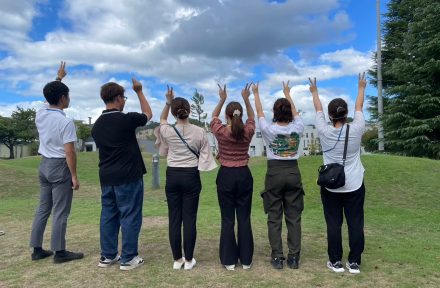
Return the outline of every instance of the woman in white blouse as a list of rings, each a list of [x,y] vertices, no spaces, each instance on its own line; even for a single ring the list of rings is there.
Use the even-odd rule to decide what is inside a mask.
[[[201,184],[199,172],[211,170],[217,167],[204,129],[189,123],[190,106],[187,100],[179,97],[174,98],[173,89],[169,87],[166,95],[167,101],[161,115],[160,126],[157,132],[157,142],[160,155],[167,157],[166,185],[165,189],[167,198],[169,222],[169,239],[174,260],[173,269],[180,269],[191,270],[197,263],[193,256],[196,240],[196,222]],[[172,114],[177,120],[175,125],[168,124],[167,120],[170,108]],[[182,223],[183,225],[183,244],[184,258],[182,254]]]
[[[361,255],[364,249],[364,208],[365,189],[363,181],[364,169],[360,159],[360,150],[361,140],[365,127],[365,120],[362,112],[366,85],[365,74],[359,74],[358,93],[355,105],[354,121],[349,124],[347,120],[348,110],[346,101],[340,98],[333,99],[328,106],[328,113],[331,125],[326,122],[315,79],[310,81],[310,87],[316,112],[316,126],[323,151],[324,164],[335,163],[342,164],[346,130],[349,125],[347,153],[344,169],[345,173],[345,185],[336,189],[321,187],[321,196],[327,228],[328,252],[329,259],[326,266],[334,272],[344,272],[344,267],[342,263],[342,243],[341,228],[343,221],[343,212],[347,221],[350,250],[346,266],[350,273],[360,273]]]

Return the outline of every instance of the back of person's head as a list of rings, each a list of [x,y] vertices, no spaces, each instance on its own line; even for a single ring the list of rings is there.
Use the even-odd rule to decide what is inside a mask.
[[[190,106],[189,102],[185,99],[180,97],[177,97],[172,100],[171,105],[171,112],[173,116],[179,119],[184,120],[188,118],[190,113]]]
[[[329,117],[333,124],[334,125],[338,122],[344,123],[348,120],[347,119],[348,110],[346,101],[341,98],[336,98],[332,100],[331,100],[328,106],[328,111]]]
[[[50,105],[58,105],[62,97],[62,96],[69,97],[69,88],[65,84],[60,81],[53,81],[48,83],[47,83],[43,89],[43,93],[45,98]]]
[[[293,121],[292,110],[292,108],[290,102],[285,98],[280,98],[275,101],[273,108],[273,114],[274,114],[273,118],[273,122],[276,122],[289,123]]]
[[[231,125],[231,129],[232,137],[236,140],[241,142],[244,138],[244,125],[242,119],[243,113],[243,109],[240,103],[236,102],[230,102],[226,107],[225,113],[230,120]]]
[[[125,89],[121,86],[118,84],[113,82],[109,82],[101,86],[101,90],[100,95],[105,104],[114,102],[117,97],[120,96],[124,97],[124,93]]]

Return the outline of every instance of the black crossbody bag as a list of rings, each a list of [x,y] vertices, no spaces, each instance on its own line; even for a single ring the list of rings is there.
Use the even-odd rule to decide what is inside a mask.
[[[321,165],[318,169],[318,175],[317,184],[326,188],[335,189],[345,186],[345,174],[344,170],[347,151],[348,140],[349,132],[349,125],[347,124],[344,147],[343,158],[343,164],[336,163],[332,163],[324,165]],[[330,151],[334,149],[339,141],[342,131],[342,127],[338,139],[333,148],[324,152]]]
[[[200,157],[199,153],[194,148],[190,146],[189,145],[184,139],[180,133],[174,125],[169,125],[172,126],[176,133],[179,137],[181,140],[190,151],[198,158]]]

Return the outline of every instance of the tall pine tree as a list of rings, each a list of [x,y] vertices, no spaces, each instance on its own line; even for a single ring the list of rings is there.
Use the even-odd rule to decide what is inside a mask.
[[[391,152],[412,156],[426,157],[440,159],[440,17],[440,2],[436,0],[391,0],[388,5],[389,10],[386,15],[384,26],[383,81],[385,94],[383,123],[385,132],[386,149]]]

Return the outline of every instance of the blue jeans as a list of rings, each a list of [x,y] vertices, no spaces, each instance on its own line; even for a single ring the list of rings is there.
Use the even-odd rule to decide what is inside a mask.
[[[116,186],[101,186],[102,195],[101,197],[102,205],[100,225],[100,233],[101,255],[108,258],[113,259],[118,253],[118,237],[120,226],[122,234],[122,242],[121,263],[126,263],[138,255],[138,238],[142,222],[142,212],[144,188],[142,177],[141,179],[129,183]]]

